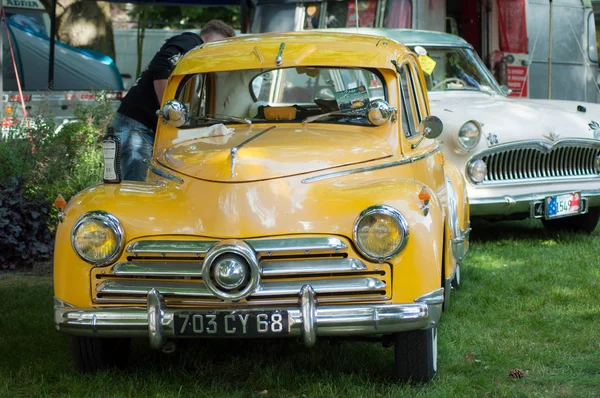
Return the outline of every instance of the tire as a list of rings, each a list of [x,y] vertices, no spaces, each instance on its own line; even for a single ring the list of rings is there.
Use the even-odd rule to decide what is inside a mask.
[[[591,233],[595,230],[600,218],[600,207],[593,207],[595,208],[590,208],[586,214],[552,220],[548,220],[542,219],[542,222],[545,228],[556,231],[561,230],[569,230],[580,231],[588,233]]]
[[[395,371],[394,375],[396,380],[404,382],[423,383],[429,382],[435,375],[437,371],[437,326],[429,329],[404,332],[394,334],[395,367]]]
[[[93,373],[105,370],[113,367],[124,368],[127,364],[130,348],[131,340],[128,338],[99,338],[79,336],[70,336],[70,348],[71,354],[75,367],[79,372],[86,373]]]

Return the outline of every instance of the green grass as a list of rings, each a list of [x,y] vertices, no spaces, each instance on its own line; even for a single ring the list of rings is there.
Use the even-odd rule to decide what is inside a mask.
[[[135,341],[129,370],[81,376],[73,370],[66,337],[54,330],[52,320],[52,281],[48,276],[14,273],[0,274],[0,397],[66,396],[213,397],[579,397],[600,396],[600,248],[599,230],[591,235],[546,232],[537,222],[477,223],[474,227],[471,251],[463,266],[461,290],[454,292],[450,310],[443,315],[439,333],[439,372],[430,384],[418,386],[399,385],[390,380],[394,352],[377,344],[349,342],[334,345],[321,341],[311,351],[293,342],[191,342],[182,346],[175,356],[166,356],[149,349],[146,340]],[[526,374],[522,379],[510,378],[507,373],[516,367]]]

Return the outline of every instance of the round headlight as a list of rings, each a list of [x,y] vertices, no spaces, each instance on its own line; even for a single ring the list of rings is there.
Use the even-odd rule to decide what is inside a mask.
[[[461,149],[469,151],[475,148],[479,142],[481,137],[481,130],[480,126],[477,122],[473,121],[467,121],[460,129],[458,135],[458,143]]]
[[[467,172],[470,179],[474,182],[479,183],[483,181],[487,174],[487,167],[484,161],[480,160],[475,160],[468,165]]]
[[[117,218],[103,211],[95,211],[84,214],[75,224],[72,231],[71,240],[74,251],[85,261],[95,265],[105,265],[110,263],[118,256],[121,251],[124,240],[124,232]]]
[[[354,227],[354,239],[361,252],[368,258],[372,260],[381,261],[389,259],[397,255],[406,245],[409,235],[408,223],[404,217],[394,208],[387,206],[380,205],[365,209],[359,216]]]

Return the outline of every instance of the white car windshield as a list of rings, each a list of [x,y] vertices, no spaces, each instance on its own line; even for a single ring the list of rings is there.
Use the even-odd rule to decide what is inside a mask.
[[[305,67],[294,67],[265,70],[261,69],[239,70],[190,75],[179,88],[177,98],[188,109],[190,118],[189,127],[219,122],[219,118],[234,123],[236,119],[248,119],[254,122],[274,120],[281,122],[300,122],[308,118],[326,113],[332,114],[318,118],[320,122],[333,123],[346,123],[370,125],[364,111],[368,104],[375,100],[387,100],[382,79],[377,71],[357,68]]]
[[[498,85],[479,57],[472,49],[466,48],[429,48],[425,46],[415,46],[415,51],[418,55],[421,63],[427,85],[428,90],[433,91],[460,90],[472,90],[501,93]]]

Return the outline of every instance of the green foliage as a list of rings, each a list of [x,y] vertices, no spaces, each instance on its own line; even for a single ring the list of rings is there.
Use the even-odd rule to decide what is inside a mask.
[[[232,6],[210,7],[189,6],[185,7],[159,6],[135,5],[128,14],[134,20],[143,22],[145,28],[153,28],[160,29],[164,28],[177,29],[200,29],[203,24],[213,19],[219,19],[237,29],[241,28],[239,17],[240,11],[239,7]]]
[[[11,253],[14,248],[15,256],[0,253],[0,265],[44,260],[51,251],[51,236],[44,231],[54,230],[57,212],[50,205],[59,193],[67,200],[82,189],[102,181],[102,166],[101,139],[114,113],[111,104],[101,92],[98,99],[89,105],[81,103],[76,106],[75,112],[76,120],[57,127],[51,115],[41,114],[31,119],[29,127],[21,126],[0,139],[0,185],[4,194],[9,195],[10,200],[4,198],[0,204],[0,232],[9,237],[0,246],[0,252]],[[3,244],[9,244],[11,248],[3,248]]]
[[[17,266],[31,266],[32,262],[45,261],[49,260],[52,252],[53,240],[48,226],[50,219],[51,202],[38,193],[27,192],[21,181],[13,176],[7,185],[0,184],[0,236],[0,269],[13,268]]]

